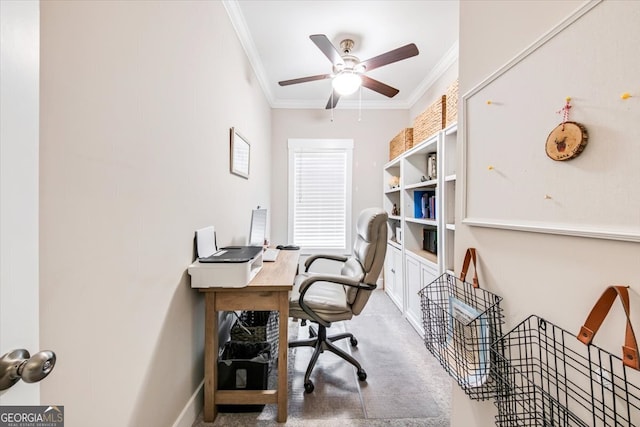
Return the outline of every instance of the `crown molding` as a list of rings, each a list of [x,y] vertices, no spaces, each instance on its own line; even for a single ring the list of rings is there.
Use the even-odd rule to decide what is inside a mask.
[[[456,39],[456,41],[419,85],[413,93],[408,99],[407,103],[410,109],[414,105],[439,78],[443,76],[446,71],[458,60],[459,52],[459,43]]]
[[[387,100],[373,101],[364,101],[360,102],[356,100],[347,100],[341,99],[336,108],[337,110],[377,109],[409,109],[410,107],[406,101],[391,101]],[[287,99],[280,100],[277,100],[273,103],[272,108],[279,109],[324,109],[327,103],[326,99],[307,100]]]
[[[222,2],[244,50],[252,67],[264,94],[271,107],[275,106],[273,95],[269,87],[268,80],[258,53],[243,15],[238,0],[222,0]]]

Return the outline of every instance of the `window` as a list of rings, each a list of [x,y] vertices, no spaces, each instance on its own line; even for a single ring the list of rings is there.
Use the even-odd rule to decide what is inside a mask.
[[[351,193],[353,140],[289,139],[289,241],[299,246],[306,252],[324,251],[344,254],[349,252],[351,237]]]

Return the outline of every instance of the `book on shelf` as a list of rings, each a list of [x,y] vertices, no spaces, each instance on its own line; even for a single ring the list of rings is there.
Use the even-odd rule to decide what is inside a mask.
[[[423,250],[427,251],[437,255],[437,243],[438,239],[437,235],[437,227],[423,227]]]
[[[435,190],[423,190],[419,191],[414,191],[414,217],[418,219],[428,219],[433,220],[437,219],[437,201],[435,193]]]

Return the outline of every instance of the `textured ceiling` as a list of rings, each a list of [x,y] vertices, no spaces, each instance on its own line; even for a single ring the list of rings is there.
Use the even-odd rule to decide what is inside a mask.
[[[281,1],[269,0],[229,0],[224,2],[270,104],[275,108],[324,108],[331,92],[331,80],[322,80],[281,87],[278,81],[327,73],[331,73],[331,63],[308,37],[313,34],[325,34],[338,49],[341,39],[350,38],[356,42],[351,54],[365,60],[410,43],[416,43],[420,55],[370,71],[367,75],[400,90],[394,98],[388,98],[365,88],[352,95],[341,98],[337,108],[357,108],[361,101],[362,108],[410,108],[436,78],[458,58],[458,0],[400,1],[339,1],[317,0],[312,1],[290,0]]]

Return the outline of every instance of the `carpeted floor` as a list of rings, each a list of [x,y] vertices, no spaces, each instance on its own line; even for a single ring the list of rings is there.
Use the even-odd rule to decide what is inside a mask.
[[[360,343],[353,349],[347,340],[340,341],[342,348],[347,349],[360,361],[368,376],[366,382],[358,382],[354,367],[327,351],[321,355],[311,377],[316,389],[310,395],[304,392],[303,377],[312,352],[311,348],[289,349],[289,391],[288,420],[284,425],[275,422],[277,410],[276,405],[266,405],[262,412],[244,413],[219,413],[214,423],[205,423],[200,415],[192,427],[228,426],[232,427],[261,426],[313,426],[326,427],[340,425],[344,427],[385,426],[429,426],[436,427],[449,426],[451,389],[451,381],[437,361],[428,353],[420,337],[401,315],[397,308],[382,290],[374,292],[363,313],[350,321],[333,324],[328,330],[329,335],[347,330],[355,335]],[[290,339],[307,337],[307,329],[296,322],[291,322],[289,332]]]

